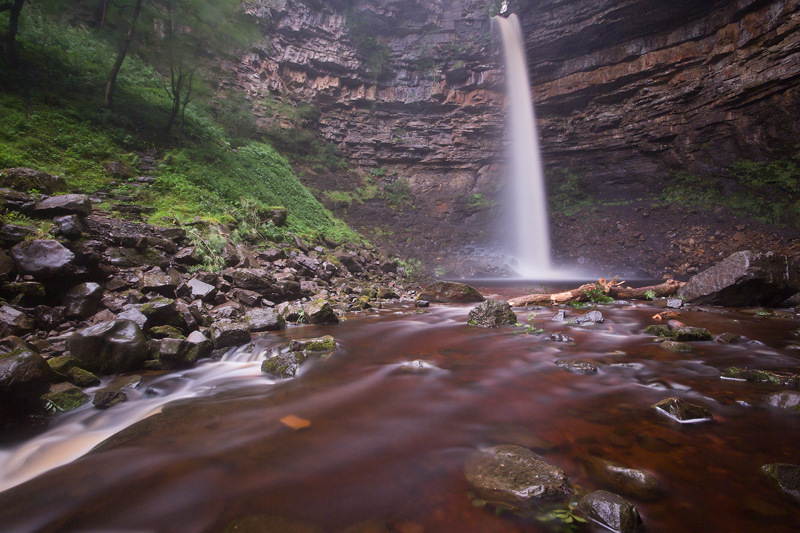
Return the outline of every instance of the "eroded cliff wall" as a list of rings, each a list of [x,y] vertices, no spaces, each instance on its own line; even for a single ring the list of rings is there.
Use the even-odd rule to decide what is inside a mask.
[[[559,262],[605,268],[624,265],[652,275],[668,271],[692,272],[749,243],[784,249],[793,247],[792,236],[753,221],[658,204],[659,195],[676,173],[713,174],[741,159],[764,159],[793,146],[800,126],[800,21],[798,0],[687,1],[683,0],[511,0],[510,10],[519,13],[525,32],[544,158],[551,182],[566,172],[577,175],[596,207],[578,217],[554,216],[554,244]],[[485,246],[502,239],[493,223],[503,211],[502,126],[502,73],[492,51],[488,19],[495,2],[467,0],[343,0],[330,2],[273,0],[249,3],[262,22],[268,39],[238,65],[241,82],[253,99],[266,102],[279,96],[290,102],[315,102],[320,108],[319,133],[338,146],[361,175],[403,198],[391,205],[381,197],[332,207],[356,225],[391,243],[398,252],[423,257],[429,264],[468,274],[492,258]],[[323,176],[310,175],[312,188],[359,186]],[[261,122],[276,120],[266,104],[261,111]]]

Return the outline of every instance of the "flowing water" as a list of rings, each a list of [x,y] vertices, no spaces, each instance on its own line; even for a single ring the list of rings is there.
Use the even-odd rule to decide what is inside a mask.
[[[523,277],[529,279],[541,279],[553,276],[550,254],[550,240],[543,172],[531,90],[529,81],[524,41],[518,17],[513,13],[507,18],[497,16],[492,18],[493,31],[501,36],[503,45],[507,100],[509,151],[511,206],[514,214],[513,226],[516,230],[516,257],[519,262],[514,268]]]
[[[489,330],[466,326],[469,305],[433,305],[426,314],[417,314],[411,303],[356,316],[336,326],[299,326],[263,336],[252,345],[184,372],[149,375],[127,402],[100,413],[89,405],[55,417],[48,432],[3,452],[0,483],[7,487],[34,477],[0,493],[0,529],[4,532],[221,532],[232,519],[247,515],[276,515],[315,524],[320,530],[336,533],[366,521],[377,521],[395,532],[546,532],[567,525],[495,515],[490,509],[474,507],[461,469],[468,456],[479,448],[506,442],[531,447],[549,462],[562,468],[582,492],[605,487],[580,458],[589,454],[653,473],[663,490],[656,501],[630,500],[639,508],[648,532],[749,531],[794,532],[800,523],[800,505],[768,483],[758,469],[765,463],[798,463],[800,416],[783,410],[758,406],[759,399],[781,387],[720,379],[720,369],[734,365],[800,371],[797,339],[789,334],[800,326],[798,319],[767,318],[731,310],[685,311],[683,321],[718,333],[735,332],[744,336],[739,344],[696,343],[692,354],[678,354],[659,347],[643,330],[659,308],[646,304],[600,306],[606,322],[585,328],[551,320],[553,308],[519,311],[519,322],[546,329],[546,334],[526,335],[520,326]],[[286,345],[290,339],[322,335],[334,334],[340,347],[332,355],[307,362],[295,379],[270,380],[258,369],[267,351]],[[674,395],[705,407],[714,415],[713,423],[681,425],[650,408],[660,400]],[[553,363],[560,358],[579,358],[597,364],[599,373],[588,375],[567,372]],[[525,293],[525,287],[482,287],[488,297],[509,297]],[[421,373],[401,372],[401,364],[420,358],[437,367]],[[290,414],[309,421],[310,427],[294,431],[279,421]],[[549,341],[550,332],[573,336],[573,344]]]

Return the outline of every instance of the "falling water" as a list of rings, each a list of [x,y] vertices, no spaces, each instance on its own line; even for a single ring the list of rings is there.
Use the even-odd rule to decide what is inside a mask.
[[[510,134],[510,164],[513,201],[513,219],[516,226],[516,236],[515,255],[519,262],[517,270],[522,277],[531,279],[552,277],[549,231],[543,174],[533,106],[526,62],[524,43],[520,24],[517,15],[513,14],[506,18],[498,16],[492,18],[492,31],[501,36],[504,52],[507,96],[508,123]]]

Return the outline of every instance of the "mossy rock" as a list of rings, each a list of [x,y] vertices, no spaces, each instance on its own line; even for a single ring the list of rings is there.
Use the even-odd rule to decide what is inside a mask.
[[[48,195],[67,191],[67,185],[66,181],[63,177],[51,175],[43,172],[28,168],[18,167],[0,170],[0,187],[8,188],[18,191],[28,191],[35,190]]]
[[[797,498],[800,498],[800,466],[792,464],[779,463],[763,465],[761,470],[779,486],[781,490]]]
[[[684,353],[688,353],[692,351],[692,347],[688,344],[671,340],[667,340],[661,343],[661,347],[675,352]]]
[[[67,381],[81,388],[89,387],[99,385],[101,381],[95,374],[77,367],[73,367],[67,372],[66,377]]]
[[[168,325],[162,326],[156,326],[152,328],[148,331],[148,336],[155,339],[160,339],[169,338],[182,340],[186,339],[185,335],[178,329],[176,327]]]
[[[512,311],[508,302],[503,300],[487,300],[478,305],[469,312],[467,321],[468,325],[485,328],[494,328],[509,325],[515,325],[517,322],[517,315]]]
[[[470,286],[462,283],[445,281],[439,281],[425,287],[419,294],[416,299],[436,303],[467,303],[482,302],[486,300],[477,290]]]
[[[305,355],[301,352],[289,352],[274,356],[262,362],[261,372],[267,374],[280,378],[291,378],[295,377],[297,371],[302,363],[305,359]]]
[[[378,292],[376,289],[372,288],[365,288],[361,290],[360,296],[362,297],[366,297],[369,299],[373,299],[377,297],[378,296]]]
[[[290,344],[290,351],[295,352],[317,352],[332,351],[337,349],[335,338],[329,335],[325,335],[325,336],[317,338],[302,340],[292,340]]]
[[[52,386],[49,391],[41,397],[45,409],[51,412],[63,412],[72,410],[78,408],[89,400],[89,396],[84,393],[80,388],[68,383],[61,383]]]
[[[763,382],[784,386],[797,387],[800,382],[800,375],[782,371],[775,371],[752,369],[736,367],[730,367],[722,372],[722,378],[744,381]]]
[[[710,332],[706,329],[686,326],[678,327],[673,329],[666,325],[652,325],[645,328],[645,333],[671,339],[680,342],[703,341],[709,341],[713,338]]]
[[[629,502],[617,495],[610,492],[600,490],[591,493],[583,497],[577,507],[589,520],[618,533],[633,533],[643,524],[638,510]]]
[[[597,373],[598,369],[596,365],[586,361],[574,360],[557,360],[554,364],[566,370],[577,373]]]
[[[654,405],[653,408],[660,412],[681,423],[695,423],[713,421],[713,416],[709,411],[702,407],[687,402],[679,398],[667,398]]]
[[[305,322],[312,324],[335,324],[339,322],[339,320],[330,304],[325,299],[318,299],[306,305],[304,309]]]

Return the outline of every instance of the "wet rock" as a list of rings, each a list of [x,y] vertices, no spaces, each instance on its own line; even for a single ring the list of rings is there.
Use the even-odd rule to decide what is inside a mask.
[[[676,309],[680,309],[683,305],[684,301],[682,299],[678,298],[668,298],[666,302],[666,304],[667,308]]]
[[[75,332],[67,341],[67,345],[72,355],[79,359],[88,370],[102,374],[108,374],[128,372],[140,367],[144,362],[149,352],[147,342],[142,331],[134,321],[119,319],[102,323]]]
[[[118,178],[132,178],[136,177],[136,171],[130,164],[119,161],[114,161],[103,164],[104,170],[110,174]]]
[[[645,333],[667,338],[681,342],[704,341],[712,340],[712,335],[707,329],[687,326],[681,326],[672,328],[667,325],[650,325],[645,329]]]
[[[67,184],[65,178],[58,176],[54,176],[44,172],[28,168],[19,167],[0,170],[0,187],[5,187],[19,191],[27,191],[36,190],[49,195],[67,191]]]
[[[55,217],[53,220],[56,225],[59,234],[69,239],[77,239],[82,235],[84,228],[80,218],[76,215],[64,215],[66,216]]]
[[[164,338],[157,341],[157,350],[156,357],[159,361],[164,362],[175,363],[175,366],[190,366],[195,364],[199,356],[198,350],[194,349],[195,345],[184,339],[172,338]]]
[[[742,337],[737,334],[727,333],[723,333],[715,339],[717,343],[724,344],[733,344],[737,342]]]
[[[351,254],[341,253],[336,253],[335,258],[352,274],[359,274],[365,272],[363,267],[358,260],[358,257]]]
[[[660,412],[681,423],[697,423],[711,421],[714,419],[711,413],[702,407],[689,403],[679,398],[670,398],[660,401],[652,407]]]
[[[256,292],[243,289],[233,289],[230,294],[237,300],[246,306],[251,307],[257,307],[261,305],[262,300],[262,296]]]
[[[168,338],[184,340],[186,338],[180,330],[172,326],[157,326],[149,329],[148,336],[153,339],[161,339]]]
[[[290,302],[283,302],[276,307],[276,309],[281,316],[288,322],[296,322],[300,319],[303,308],[298,304]]]
[[[567,322],[566,315],[566,311],[562,309],[561,309],[551,319],[551,321],[563,322]]]
[[[585,455],[578,458],[581,463],[587,467],[592,478],[599,484],[619,493],[644,501],[652,501],[658,499],[661,492],[658,482],[651,474],[615,463],[598,457]]]
[[[257,258],[264,261],[271,262],[286,259],[286,255],[285,251],[279,248],[270,248],[262,251],[258,253]]]
[[[415,306],[419,308],[425,308],[429,307],[430,303],[429,301],[423,300],[418,300],[415,302]]]
[[[434,303],[467,303],[482,302],[486,300],[477,290],[470,286],[461,283],[445,281],[439,281],[425,287],[418,295],[416,300],[422,300]]]
[[[376,289],[370,288],[365,288],[363,289],[362,289],[360,294],[362,297],[366,297],[370,299],[373,299],[377,297],[378,292]]]
[[[741,251],[733,254],[718,264],[701,273],[694,276],[677,293],[690,302],[705,305],[717,305],[731,307],[748,307],[761,306],[774,307],[800,290],[800,276],[797,266],[787,256],[771,253],[757,253],[750,251]]]
[[[585,361],[575,360],[569,360],[564,359],[560,360],[556,360],[554,364],[566,370],[577,373],[596,373],[599,369],[593,364]]]
[[[54,357],[47,360],[47,363],[52,372],[52,382],[59,382],[67,380],[69,371],[80,366],[81,361],[73,356],[71,355],[61,355],[63,356]]]
[[[800,465],[780,463],[762,465],[761,470],[779,486],[781,490],[797,498],[800,498]]]
[[[18,271],[32,276],[38,280],[46,281],[60,279],[66,277],[69,273],[75,258],[73,253],[55,240],[32,240],[34,241],[20,243],[11,250]]]
[[[776,393],[767,396],[764,400],[767,405],[792,411],[797,414],[800,414],[800,393],[792,391],[786,391],[782,392]]]
[[[487,300],[470,310],[467,321],[468,325],[485,328],[494,328],[509,325],[515,325],[517,322],[517,315],[512,311],[508,302],[503,300]]]
[[[186,330],[186,323],[184,318],[173,299],[158,297],[145,304],[141,305],[139,312],[146,317],[145,327],[142,329],[148,330],[153,327],[158,326],[172,326],[184,331]]]
[[[89,396],[84,393],[80,388],[68,383],[59,383],[51,387],[47,393],[41,396],[41,400],[46,410],[52,412],[63,412],[72,410],[78,408],[89,400]]]
[[[278,311],[274,309],[253,309],[247,312],[245,317],[249,324],[252,332],[276,331],[286,328],[286,323],[283,317],[279,315]]]
[[[32,312],[36,325],[42,330],[49,331],[54,329],[63,323],[65,319],[64,314],[64,307],[60,306],[54,307],[50,307],[41,305],[34,308]]]
[[[114,390],[104,389],[96,392],[92,402],[95,408],[103,410],[123,402],[127,400],[127,397],[125,393],[119,390]]]
[[[193,364],[197,361],[204,358],[210,357],[213,349],[213,344],[204,334],[199,331],[194,331],[187,337],[186,341],[189,345],[186,353],[184,357],[184,362],[187,364]]]
[[[11,400],[12,405],[16,404],[20,407],[27,408],[35,404],[40,396],[48,391],[52,378],[52,372],[46,361],[38,354],[27,348],[18,348],[8,353],[0,354],[0,396]]]
[[[127,304],[123,306],[123,311],[117,315],[117,319],[131,320],[137,324],[143,331],[147,322],[147,318],[140,310],[142,306],[139,304]]]
[[[225,348],[242,345],[250,342],[250,330],[249,325],[245,322],[223,319],[213,323],[211,327],[211,333],[213,342],[216,349]]]
[[[66,194],[62,195],[52,196],[36,204],[34,211],[34,215],[43,218],[49,218],[70,215],[77,215],[83,217],[89,216],[92,212],[92,205],[88,196],[80,194]]]
[[[764,382],[784,386],[797,387],[800,382],[800,375],[784,371],[761,370],[736,367],[731,367],[723,370],[721,378],[744,381]]]
[[[0,337],[5,337],[11,335],[19,336],[24,335],[33,331],[35,325],[33,319],[23,312],[8,305],[4,305],[0,307]]]
[[[549,340],[556,342],[562,342],[566,343],[570,342],[574,342],[574,338],[561,334],[552,334],[549,336]]]
[[[103,294],[102,288],[99,284],[91,282],[87,282],[76,285],[66,292],[63,299],[63,304],[65,308],[64,315],[69,318],[76,318],[85,319],[95,314],[99,308]]]
[[[297,371],[302,363],[307,358],[303,352],[293,352],[281,353],[277,354],[262,362],[261,372],[267,374],[280,378],[290,378],[295,377]]]
[[[322,337],[301,340],[295,339],[290,342],[290,351],[295,352],[314,352],[331,351],[336,350],[336,342],[334,336],[326,335]]]
[[[661,347],[675,352],[684,353],[688,353],[692,351],[692,347],[688,344],[680,342],[670,340],[666,340],[660,344]]]
[[[4,224],[0,229],[0,242],[5,248],[9,248],[17,244],[22,242],[27,238],[36,234],[37,233],[35,229],[30,227],[11,224]]]
[[[232,286],[236,288],[248,290],[256,292],[262,295],[267,295],[274,292],[274,285],[268,277],[268,275],[265,271],[256,269],[238,269],[231,272]]]
[[[194,300],[199,299],[205,302],[209,302],[213,300],[217,293],[217,289],[212,285],[204,282],[196,278],[192,278],[186,282],[186,284],[180,287],[185,287],[186,291],[182,291],[179,287],[178,296],[185,297],[189,300]]]
[[[400,372],[412,374],[417,374],[430,372],[439,369],[435,365],[423,360],[415,360],[402,364],[398,369]]]
[[[616,494],[601,490],[593,492],[583,497],[578,504],[578,508],[589,520],[618,533],[630,533],[642,526],[642,521],[638,511],[634,506]]]
[[[156,267],[144,273],[138,288],[144,293],[151,292],[155,292],[167,298],[175,297],[175,291],[179,283],[178,279],[162,271],[160,267]]]
[[[502,445],[477,451],[467,462],[464,468],[465,477],[470,486],[480,498],[496,506],[522,510],[530,508],[542,499],[563,499],[569,496],[571,491],[567,478],[562,470],[545,462],[528,449],[512,445]]]
[[[328,301],[323,299],[319,299],[307,304],[304,308],[304,321],[310,324],[334,324],[339,323],[339,320]]]
[[[195,247],[191,246],[182,249],[175,254],[174,258],[174,262],[188,266],[195,266],[203,263],[203,256]]]
[[[7,255],[4,251],[0,250],[0,280],[9,279],[15,271],[15,265],[13,259]]]
[[[252,515],[238,518],[228,523],[222,533],[323,533],[322,529],[310,524],[280,517],[276,517],[261,515]]]
[[[73,367],[67,373],[67,381],[79,387],[84,388],[99,385],[101,381],[95,374],[77,367]]]
[[[601,312],[596,310],[592,310],[577,317],[572,321],[576,324],[585,324],[602,323],[604,322],[604,318]]]

